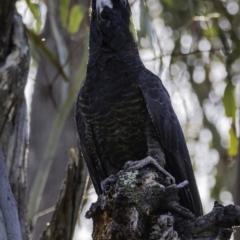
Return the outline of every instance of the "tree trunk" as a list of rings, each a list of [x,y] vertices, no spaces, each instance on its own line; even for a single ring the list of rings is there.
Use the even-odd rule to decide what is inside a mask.
[[[24,95],[24,90],[27,78],[29,67],[29,51],[27,39],[25,35],[24,27],[20,15],[15,12],[15,1],[1,1],[0,6],[0,57],[0,107],[1,111],[0,120],[0,140],[4,157],[6,162],[9,180],[11,185],[12,191],[17,203],[19,217],[23,239],[27,239],[26,214],[26,160],[27,138],[27,126],[26,103]]]

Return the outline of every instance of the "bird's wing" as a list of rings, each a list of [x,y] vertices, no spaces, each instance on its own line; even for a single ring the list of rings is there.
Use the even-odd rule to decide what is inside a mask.
[[[181,127],[172,107],[169,95],[167,91],[158,77],[146,69],[139,74],[138,83],[145,99],[148,112],[157,131],[160,139],[160,143],[163,147],[166,158],[166,168],[175,178],[178,183],[188,179],[189,183],[189,188],[180,189],[180,203],[185,207],[191,210],[196,216],[202,215],[202,209],[201,202],[192,167],[191,161]]]
[[[92,130],[90,125],[86,123],[85,117],[82,114],[80,102],[80,100],[81,90],[76,104],[76,114],[75,119],[78,132],[80,141],[80,145],[83,156],[88,168],[89,173],[95,189],[98,195],[102,193],[101,185],[101,181],[105,179],[108,176],[101,176],[106,172],[102,170],[102,166],[98,156],[97,153],[97,149],[94,143],[93,138]]]

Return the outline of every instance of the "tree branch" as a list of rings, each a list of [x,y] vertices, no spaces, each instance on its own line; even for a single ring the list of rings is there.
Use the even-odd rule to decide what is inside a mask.
[[[180,206],[179,202],[178,193],[185,186],[185,182],[178,185],[168,183],[162,174],[156,169],[149,165],[139,170],[129,171],[125,165],[125,169],[121,171],[115,176],[110,176],[104,183],[104,192],[99,197],[96,203],[93,203],[86,215],[87,218],[92,218],[94,226],[93,233],[93,240],[99,240],[108,239],[121,240],[125,239],[138,240],[175,240],[179,239],[184,240],[199,239],[210,240],[217,239],[225,240],[230,239],[232,232],[232,226],[240,226],[240,207],[231,205],[224,207],[216,202],[212,211],[207,215],[195,218],[190,211]]]
[[[226,50],[222,47],[218,48],[202,51],[204,50],[198,50],[186,53],[179,52],[175,52],[165,53],[158,57],[156,57],[149,59],[144,60],[144,62],[154,61],[159,59],[163,59],[162,58],[167,56],[174,57],[186,57],[190,55],[201,54],[206,53],[210,53],[223,52]],[[231,51],[233,51],[233,49],[228,49]],[[236,50],[235,48],[234,51]]]
[[[81,154],[76,155],[74,150],[72,148],[70,152],[71,154],[71,161],[68,166],[67,172],[67,176],[62,188],[51,222],[48,225],[41,238],[41,240],[55,240],[60,239],[71,240],[73,236],[78,216],[79,210],[83,196],[84,192],[84,187],[86,182],[87,176],[87,170],[86,165],[81,155]]]

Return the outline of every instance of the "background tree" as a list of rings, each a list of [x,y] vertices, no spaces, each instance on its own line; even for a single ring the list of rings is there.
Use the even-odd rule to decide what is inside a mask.
[[[0,110],[0,148],[2,148],[1,157],[1,209],[3,212],[4,221],[6,221],[6,226],[10,226],[12,224],[20,225],[24,240],[27,236],[26,213],[26,160],[27,138],[27,130],[26,101],[24,95],[24,89],[27,79],[29,67],[29,49],[27,40],[25,34],[21,16],[15,12],[15,0],[11,1],[3,2],[0,3],[0,37]],[[7,222],[5,213],[6,209],[3,209],[4,205],[4,201],[11,201],[14,210],[15,205],[11,199],[12,197],[6,180],[5,166],[3,166],[3,158],[5,160],[9,180],[13,194],[16,200],[19,219],[19,223],[15,222],[16,219],[11,219],[12,223]],[[12,231],[7,227],[8,238],[19,239],[19,233]],[[10,215],[11,210],[7,211]],[[12,232],[13,236],[10,235]]]

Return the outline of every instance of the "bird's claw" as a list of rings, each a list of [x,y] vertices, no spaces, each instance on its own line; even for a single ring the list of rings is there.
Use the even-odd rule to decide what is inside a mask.
[[[101,182],[101,187],[103,192],[107,190],[109,187],[110,186],[114,184],[117,180],[117,176],[115,175],[110,175],[110,176]]]
[[[190,219],[193,219],[195,216],[190,210],[180,205],[178,200],[176,199],[179,197],[177,197],[179,189],[183,188],[188,185],[188,181],[187,180],[177,184],[179,185],[173,184],[165,188],[164,192],[166,193],[166,196],[170,196],[166,199],[168,199],[167,204],[167,208],[172,211],[178,214],[179,216]]]
[[[171,201],[173,202],[169,202],[168,205],[169,210],[170,210],[176,213],[180,216],[188,219],[192,219],[195,218],[195,215],[188,209],[182,206],[178,203],[175,201]]]
[[[147,157],[141,160],[135,161],[130,161],[125,164],[124,169],[130,171],[138,170],[143,168],[144,167],[148,165],[151,165],[161,172],[161,173],[167,177],[165,178],[170,180],[168,181],[172,184],[175,184],[175,178],[169,173],[161,166],[160,165],[155,159],[150,156]]]
[[[178,188],[183,188],[189,184],[190,183],[186,180],[182,182],[177,185]]]

